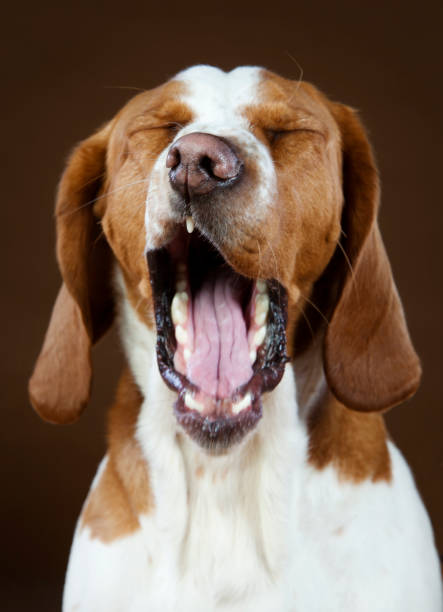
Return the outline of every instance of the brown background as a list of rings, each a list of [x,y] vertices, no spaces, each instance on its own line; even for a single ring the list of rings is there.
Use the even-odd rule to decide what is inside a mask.
[[[442,444],[442,311],[441,230],[442,226],[440,112],[442,106],[440,37],[442,12],[438,2],[422,1],[408,9],[404,2],[282,2],[271,0],[260,8],[256,3],[183,3],[180,8],[168,2],[124,2],[20,3],[3,15],[2,137],[2,263],[2,390],[1,463],[4,479],[1,504],[1,606],[3,610],[58,610],[67,558],[75,522],[92,477],[105,448],[105,408],[113,393],[121,354],[115,334],[106,338],[95,351],[96,375],[92,406],[76,426],[55,428],[40,421],[31,410],[26,396],[26,382],[40,345],[59,280],[54,258],[53,193],[70,147],[115,113],[133,93],[124,87],[150,88],[193,63],[210,63],[228,69],[240,64],[259,64],[296,79],[300,72],[290,55],[303,67],[305,79],[313,82],[329,95],[360,109],[376,150],[383,180],[382,229],[414,340],[424,365],[423,385],[413,400],[387,416],[391,434],[409,460],[434,523],[440,551],[443,547]]]

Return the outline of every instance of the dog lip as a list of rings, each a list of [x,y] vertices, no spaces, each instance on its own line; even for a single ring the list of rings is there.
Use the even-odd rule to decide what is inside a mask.
[[[232,398],[225,398],[232,403],[243,398],[249,393],[251,397],[251,405],[236,414],[201,413],[185,405],[185,394],[197,395],[202,391],[184,375],[177,371],[174,366],[174,356],[176,349],[176,343],[171,315],[171,304],[175,289],[174,283],[175,273],[174,263],[167,247],[146,253],[154,301],[154,307],[157,330],[157,360],[160,373],[168,387],[177,392],[178,397],[174,405],[174,412],[178,423],[188,435],[202,447],[208,449],[225,449],[238,442],[255,427],[262,415],[261,395],[277,386],[283,374],[285,365],[289,360],[286,353],[287,292],[276,280],[267,281],[270,302],[269,309],[268,332],[272,341],[261,347],[250,379],[235,391]]]
[[[185,404],[185,390],[179,394],[174,406],[174,412],[178,422],[189,436],[202,447],[211,450],[221,451],[240,441],[246,434],[254,428],[262,416],[262,408],[261,397],[252,397],[250,406],[236,415],[226,415],[213,417],[208,415],[204,415],[195,410],[188,408]]]

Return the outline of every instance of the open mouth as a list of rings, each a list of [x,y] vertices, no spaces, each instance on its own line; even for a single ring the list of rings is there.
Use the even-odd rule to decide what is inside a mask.
[[[272,389],[280,382],[286,361],[286,337],[287,301],[286,292],[277,281],[252,280],[238,274],[208,240],[196,230],[190,235],[181,227],[175,238],[166,246],[158,250],[148,252],[147,257],[153,293],[157,333],[157,356],[160,373],[168,386],[179,393],[174,408],[176,418],[187,434],[205,448],[225,448],[238,441],[257,424],[262,415],[261,394]]]

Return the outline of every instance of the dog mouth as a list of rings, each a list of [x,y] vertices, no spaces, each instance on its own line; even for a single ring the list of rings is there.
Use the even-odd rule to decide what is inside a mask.
[[[157,334],[157,359],[160,372],[167,385],[179,394],[173,409],[178,422],[188,435],[202,446],[209,449],[226,448],[239,441],[255,426],[262,416],[261,394],[272,389],[280,382],[287,361],[286,344],[287,298],[285,289],[275,280],[250,279],[237,273],[225,260],[219,251],[197,230],[189,235],[181,226],[175,238],[163,248],[148,252],[147,257],[153,294]]]

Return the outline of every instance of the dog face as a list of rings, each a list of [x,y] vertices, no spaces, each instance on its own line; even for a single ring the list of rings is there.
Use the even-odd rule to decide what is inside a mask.
[[[315,337],[322,337],[323,368],[331,391],[351,409],[380,410],[400,402],[416,390],[420,373],[376,223],[378,203],[378,181],[371,150],[358,119],[349,108],[330,102],[310,84],[289,81],[258,68],[239,68],[229,73],[201,65],[183,72],[163,86],[136,96],[113,120],[74,151],[61,182],[57,204],[58,257],[64,281],[31,385],[31,396],[37,409],[49,420],[66,422],[75,419],[88,398],[90,379],[90,347],[111,324],[113,308],[110,269],[115,259],[122,271],[129,300],[143,322],[157,332],[157,354],[160,371],[167,385],[178,393],[174,410],[180,427],[203,446],[230,446],[258,424],[261,414],[261,395],[279,384],[286,362],[305,351]]]

